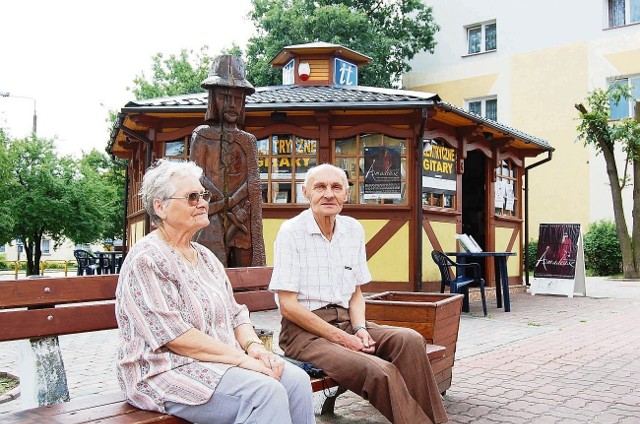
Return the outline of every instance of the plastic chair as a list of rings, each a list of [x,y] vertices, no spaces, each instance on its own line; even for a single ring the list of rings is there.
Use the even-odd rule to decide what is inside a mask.
[[[464,295],[463,304],[463,312],[469,312],[469,286],[479,283],[484,316],[487,316],[487,310],[485,294],[485,283],[484,279],[480,277],[480,265],[477,263],[459,263],[455,262],[442,252],[435,250],[431,252],[432,258],[438,267],[441,275],[441,293],[444,293],[445,286],[449,286],[451,293],[461,293]],[[465,275],[467,270],[471,270],[473,275],[469,276]],[[455,273],[452,273],[451,267],[455,267]],[[455,274],[455,278],[451,277]]]
[[[78,276],[84,275],[86,272],[86,275],[92,275],[96,274],[96,269],[98,274],[100,274],[101,268],[97,258],[87,251],[80,249],[75,249],[74,252],[74,256],[78,264],[77,273]]]

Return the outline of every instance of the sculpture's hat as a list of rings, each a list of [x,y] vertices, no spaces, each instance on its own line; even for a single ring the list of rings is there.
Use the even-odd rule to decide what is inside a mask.
[[[245,73],[244,64],[240,56],[229,55],[221,55],[214,58],[208,77],[202,82],[201,87],[206,88],[212,88],[217,86],[237,88],[244,88],[248,95],[254,93],[255,89],[252,84],[245,79]]]

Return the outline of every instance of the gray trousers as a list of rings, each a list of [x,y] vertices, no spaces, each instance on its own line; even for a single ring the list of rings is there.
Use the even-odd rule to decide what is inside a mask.
[[[312,392],[308,375],[298,367],[290,363],[285,363],[285,368],[280,381],[256,372],[236,367],[231,368],[225,373],[210,400],[202,405],[188,405],[171,402],[165,402],[166,413],[200,424],[233,424],[237,423],[258,424],[315,424],[315,418],[313,410]]]

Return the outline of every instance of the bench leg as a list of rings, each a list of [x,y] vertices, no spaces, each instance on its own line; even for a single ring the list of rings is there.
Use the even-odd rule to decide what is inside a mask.
[[[320,415],[334,414],[335,407],[335,403],[338,396],[346,392],[346,389],[342,388],[343,387],[338,387],[335,393],[331,396],[327,396],[325,400],[322,405]]]

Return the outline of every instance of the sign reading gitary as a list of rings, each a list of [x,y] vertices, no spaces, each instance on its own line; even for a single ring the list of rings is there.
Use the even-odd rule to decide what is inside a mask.
[[[439,144],[435,141],[431,140],[423,151],[423,173],[422,182],[423,192],[429,192],[439,194],[456,195],[456,183],[457,179],[456,164],[456,150],[452,148]]]

